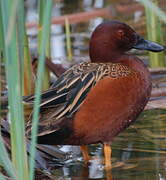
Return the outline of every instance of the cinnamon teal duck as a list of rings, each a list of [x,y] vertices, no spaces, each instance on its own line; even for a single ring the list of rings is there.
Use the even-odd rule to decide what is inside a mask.
[[[143,110],[149,99],[151,92],[151,80],[149,71],[141,59],[126,52],[133,48],[157,52],[163,51],[165,47],[156,43],[144,39],[134,31],[131,27],[124,23],[117,21],[110,21],[101,24],[95,29],[91,37],[89,49],[90,61],[75,65],[61,75],[52,87],[46,91],[42,93],[41,97],[40,112],[40,116],[38,130],[38,143],[56,145],[77,145],[82,146],[84,158],[88,160],[88,156],[85,145],[97,143],[104,143],[105,163],[106,167],[111,167],[111,151],[110,144],[116,136],[136,120],[139,115]],[[25,102],[32,105],[34,101],[34,96],[25,97]],[[30,119],[27,125],[27,135],[30,136],[32,125]]]

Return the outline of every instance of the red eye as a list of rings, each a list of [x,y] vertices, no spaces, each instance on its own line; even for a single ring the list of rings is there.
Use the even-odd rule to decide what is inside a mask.
[[[119,29],[117,33],[117,34],[119,38],[120,39],[124,38],[124,34],[125,34],[123,30],[121,29]]]

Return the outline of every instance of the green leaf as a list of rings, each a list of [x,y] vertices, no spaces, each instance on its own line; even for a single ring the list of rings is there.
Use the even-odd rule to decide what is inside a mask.
[[[33,180],[34,176],[34,166],[35,162],[34,157],[35,159],[36,146],[35,148],[37,137],[37,131],[39,116],[39,111],[40,97],[42,85],[43,76],[44,66],[44,61],[46,56],[46,52],[45,51],[47,42],[49,35],[49,28],[50,28],[48,19],[49,19],[52,6],[52,0],[45,0],[45,9],[43,13],[43,29],[41,33],[41,41],[39,45],[39,51],[38,49],[39,57],[38,67],[37,74],[37,78],[35,92],[35,101],[33,115],[32,125],[31,140],[30,159],[30,180]]]

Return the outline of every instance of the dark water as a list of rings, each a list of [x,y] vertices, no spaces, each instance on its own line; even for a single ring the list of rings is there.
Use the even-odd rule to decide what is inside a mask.
[[[90,153],[92,158],[88,165],[84,164],[81,154],[78,147],[72,147],[68,146],[62,148],[63,151],[72,152],[72,158],[65,161],[64,166],[54,170],[54,179],[61,180],[63,179],[68,180],[74,179],[79,180],[93,179],[134,180],[166,180],[166,110],[162,109],[145,110],[138,119],[138,121],[114,139],[112,146],[112,170],[106,173],[104,169],[103,162],[104,158],[103,157],[102,145],[93,145],[89,146]],[[72,38],[72,49],[74,57],[80,57],[87,56],[88,43],[90,35],[93,29],[105,19],[100,17],[89,21],[86,23],[79,23],[71,26]],[[121,2],[126,3],[135,3],[135,1],[121,1],[87,0],[66,0],[57,2],[53,10],[53,16],[57,16],[61,15],[89,10],[95,8],[101,8],[110,5],[114,6]],[[65,30],[63,26],[59,25],[52,25],[52,58],[59,62],[67,55],[65,44]],[[142,12],[138,11],[131,15],[117,15],[116,18],[131,23],[131,16],[133,22],[138,23],[140,18],[142,18]],[[32,29],[28,31],[30,37],[31,49],[35,54],[36,44],[36,31]],[[28,12],[29,14],[28,19],[34,21],[35,17],[37,19],[35,12],[35,2],[33,7],[31,3]]]

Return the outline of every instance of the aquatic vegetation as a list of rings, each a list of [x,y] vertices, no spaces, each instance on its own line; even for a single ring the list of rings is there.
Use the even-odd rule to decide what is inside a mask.
[[[24,0],[13,1],[7,0],[5,1],[1,1],[0,4],[1,25],[2,29],[1,34],[1,38],[3,41],[3,53],[5,61],[5,65],[8,88],[9,113],[9,117],[11,121],[10,127],[12,150],[12,161],[14,168],[9,168],[11,167],[10,163],[6,165],[9,161],[7,154],[1,141],[0,145],[0,149],[4,152],[3,154],[4,158],[1,158],[1,163],[10,176],[11,175],[17,179],[27,180],[34,179],[34,169],[35,165],[34,158],[35,154],[36,136],[38,119],[40,98],[40,94],[42,85],[44,66],[44,62],[46,54],[45,50],[46,46],[49,36],[50,28],[48,19],[50,18],[50,13],[52,5],[52,1],[45,1],[45,7],[43,10],[43,23],[42,21],[43,29],[41,35],[38,54],[39,54],[39,59],[35,92],[36,98],[34,107],[33,122],[33,126],[31,144],[31,152],[29,168],[28,167],[28,162],[26,149],[25,132],[24,117],[22,101],[22,97],[23,93],[22,89],[24,81],[23,80],[23,76],[25,69],[28,70],[29,66],[28,49],[24,52],[25,44],[24,44],[27,40],[25,34],[24,7]],[[28,62],[26,67],[23,66],[24,62],[25,56],[27,56]],[[4,161],[5,158],[8,161]]]

